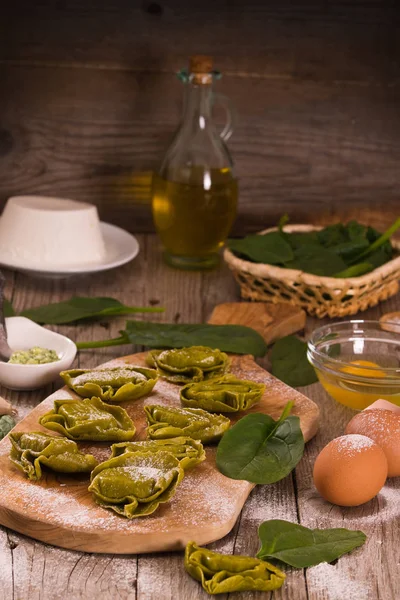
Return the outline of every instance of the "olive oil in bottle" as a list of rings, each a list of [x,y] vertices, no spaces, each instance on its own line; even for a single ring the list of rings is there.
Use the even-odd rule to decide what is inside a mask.
[[[236,216],[238,190],[231,159],[221,135],[217,132],[211,116],[213,97],[212,87],[214,76],[211,59],[207,57],[192,57],[190,71],[180,75],[186,85],[186,97],[183,119],[174,140],[165,157],[160,170],[153,178],[152,209],[155,226],[165,250],[164,255],[168,263],[177,267],[189,269],[210,268],[218,262],[218,251],[222,246],[228,235]],[[226,140],[232,131],[228,125],[224,134]]]
[[[165,179],[160,176],[156,176],[153,184],[153,216],[156,227],[162,242],[168,253],[175,257],[182,257],[182,267],[187,261],[188,265],[197,259],[213,262],[215,255],[222,246],[230,230],[236,215],[237,195],[237,183],[230,170],[225,170],[212,169],[208,176],[211,182],[207,189],[200,183],[182,183]]]

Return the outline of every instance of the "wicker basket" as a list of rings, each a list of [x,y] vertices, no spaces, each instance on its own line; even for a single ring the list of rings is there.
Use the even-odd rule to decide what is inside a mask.
[[[237,258],[230,250],[224,249],[224,258],[240,286],[241,296],[245,299],[277,303],[283,302],[298,306],[306,310],[308,314],[321,318],[326,316],[333,317],[341,317],[354,314],[375,305],[397,293],[399,289],[400,269],[400,255],[380,267],[365,275],[352,278],[341,279],[312,275],[299,270],[287,269],[265,264],[254,263]],[[323,228],[309,225],[293,225],[284,227],[286,232],[303,232],[316,231]],[[392,240],[392,244],[396,251],[400,252],[400,242]],[[277,230],[277,228],[272,228],[259,232],[262,234]]]

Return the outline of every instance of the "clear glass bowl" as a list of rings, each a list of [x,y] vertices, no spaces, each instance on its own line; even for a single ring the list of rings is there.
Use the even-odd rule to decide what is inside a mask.
[[[340,403],[357,410],[362,410],[380,398],[400,406],[400,330],[399,323],[357,320],[352,320],[323,326],[314,331],[308,343],[307,358],[315,369],[319,380],[328,394]]]

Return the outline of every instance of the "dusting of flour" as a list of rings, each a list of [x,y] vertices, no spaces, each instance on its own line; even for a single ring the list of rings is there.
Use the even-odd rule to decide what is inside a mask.
[[[355,600],[375,600],[371,587],[367,582],[363,582],[355,581],[348,576],[344,575],[343,570],[334,565],[323,563],[314,567],[307,569],[306,577],[310,589],[317,589],[322,593],[325,600],[344,600],[348,599]]]

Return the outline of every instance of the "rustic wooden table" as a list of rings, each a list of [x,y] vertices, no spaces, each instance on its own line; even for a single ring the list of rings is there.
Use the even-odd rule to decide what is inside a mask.
[[[400,479],[390,479],[377,497],[361,507],[345,509],[328,504],[321,499],[312,484],[312,468],[316,455],[329,440],[343,433],[346,424],[354,413],[327,397],[318,383],[300,390],[321,406],[321,427],[316,437],[307,445],[304,457],[291,475],[276,484],[256,487],[250,496],[234,528],[229,535],[212,545],[213,549],[226,553],[255,555],[258,549],[257,528],[260,523],[270,518],[282,518],[311,527],[345,527],[362,530],[369,536],[365,546],[342,558],[332,565],[324,564],[305,570],[286,569],[287,579],[282,589],[272,595],[277,600],[394,600],[400,597]],[[199,585],[183,569],[183,552],[134,556],[102,555],[79,553],[51,547],[0,527],[0,600],[50,600],[68,597],[73,599],[186,600],[208,598]],[[170,269],[162,263],[159,245],[155,236],[137,236],[142,249],[137,259],[124,267],[104,274],[61,281],[37,280],[12,272],[6,272],[8,292],[16,310],[67,298],[73,295],[111,295],[131,305],[158,305],[166,307],[165,313],[150,317],[171,322],[199,322],[207,320],[214,306],[221,302],[239,300],[238,288],[225,265],[212,272],[204,273],[182,272]],[[110,322],[53,328],[77,341],[115,337],[123,326],[124,318]],[[35,392],[21,393],[1,389],[0,393],[17,407],[21,418],[54,389],[50,387]],[[75,364],[81,367],[95,366],[114,357],[133,352],[131,347],[116,347],[92,351],[82,351]],[[382,313],[400,310],[400,294],[363,314],[362,318],[378,318]],[[243,593],[237,598],[249,599],[266,598],[267,594]],[[322,322],[309,317],[307,324],[308,333]],[[261,364],[268,367],[267,358]]]

